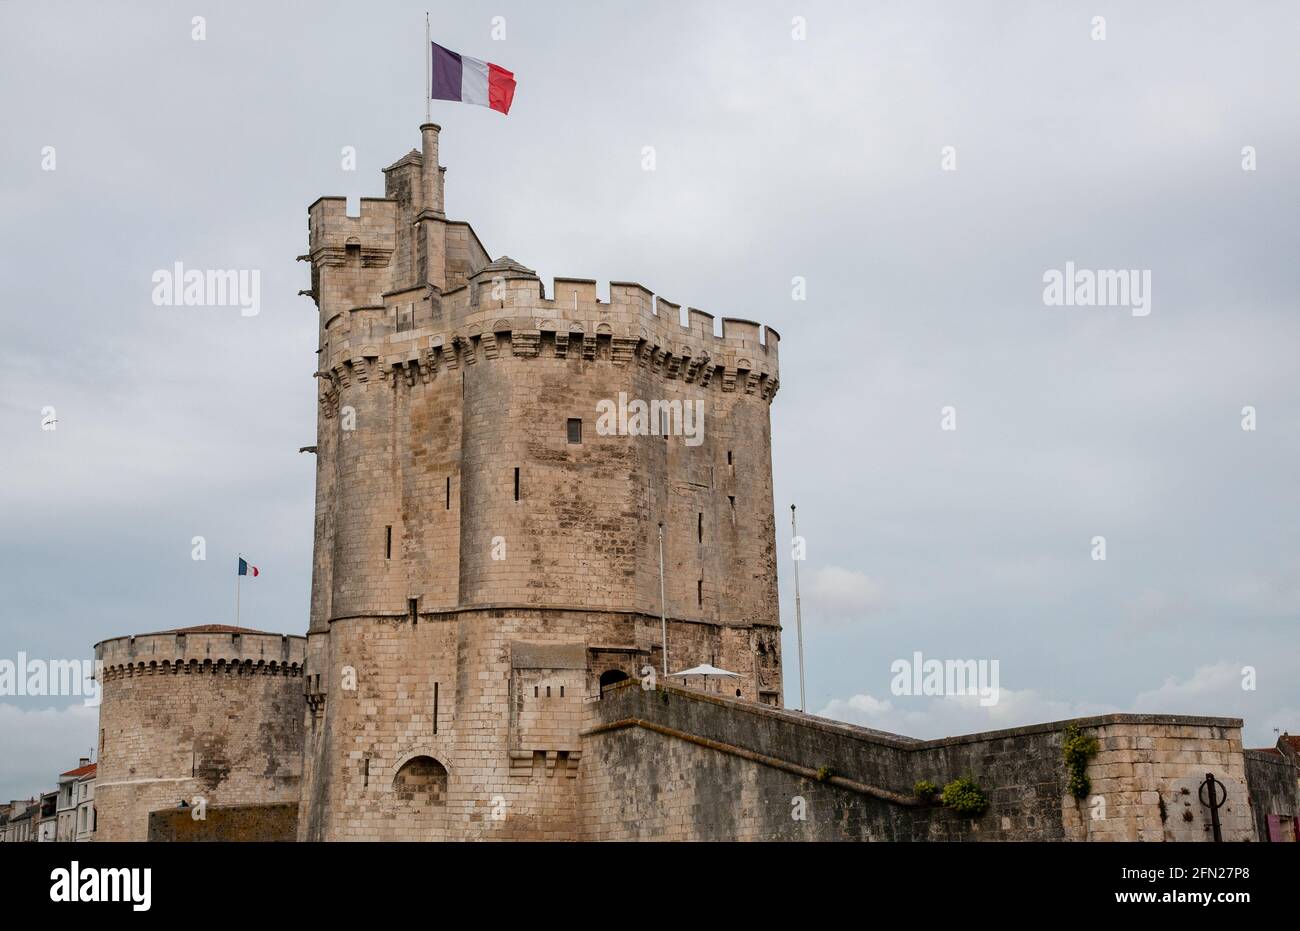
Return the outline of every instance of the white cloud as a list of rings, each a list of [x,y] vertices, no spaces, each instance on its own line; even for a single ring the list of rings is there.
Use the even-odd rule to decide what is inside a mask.
[[[1230,581],[1225,592],[1231,604],[1244,615],[1266,617],[1295,617],[1300,615],[1300,557],[1293,556],[1283,561],[1271,572],[1257,571],[1246,573]]]
[[[997,705],[982,706],[978,695],[945,697],[878,699],[868,694],[856,694],[845,700],[835,699],[816,714],[820,716],[916,738],[931,739],[1112,712],[1120,709],[1111,706],[1053,700],[1032,689],[1017,691],[1001,688]]]
[[[1242,662],[1224,661],[1198,667],[1186,678],[1168,677],[1159,687],[1139,693],[1126,707],[1092,703],[1076,703],[1054,699],[1035,689],[1017,690],[1001,688],[997,705],[981,707],[978,696],[877,698],[860,692],[845,699],[832,699],[817,715],[916,738],[929,739],[1114,712],[1197,715],[1245,718],[1244,741],[1247,746],[1270,745],[1274,742],[1273,729],[1300,731],[1300,712],[1285,708],[1267,712],[1261,692],[1242,690]]]
[[[1253,694],[1242,690],[1242,669],[1247,663],[1224,661],[1199,667],[1186,680],[1168,676],[1160,687],[1138,694],[1133,703],[1133,709],[1140,712],[1191,714],[1226,716],[1241,714],[1245,696]]]
[[[1123,602],[1122,610],[1126,622],[1140,629],[1156,629],[1167,628],[1190,616],[1189,604],[1186,598],[1176,596],[1148,587]]]
[[[836,566],[826,566],[818,569],[813,575],[808,588],[810,606],[822,617],[842,619],[858,618],[878,610],[882,602],[881,587],[877,582],[862,573]]]

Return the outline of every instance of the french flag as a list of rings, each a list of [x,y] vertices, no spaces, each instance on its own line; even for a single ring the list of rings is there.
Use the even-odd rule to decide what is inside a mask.
[[[260,574],[258,568],[248,563],[243,557],[238,558],[238,576],[249,576],[256,577]]]
[[[495,64],[466,56],[446,49],[431,42],[431,98],[486,106],[508,115],[516,85],[513,73]]]

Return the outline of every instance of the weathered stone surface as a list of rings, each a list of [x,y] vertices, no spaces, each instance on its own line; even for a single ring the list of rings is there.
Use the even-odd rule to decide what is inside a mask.
[[[150,812],[148,818],[148,840],[152,842],[292,842],[296,840],[298,804],[294,803],[208,807],[202,819],[193,818],[191,810],[169,809]]]
[[[1243,754],[1250,792],[1251,811],[1258,840],[1265,841],[1270,838],[1269,819],[1274,818],[1274,829],[1281,837],[1292,840],[1300,839],[1300,805],[1298,801],[1297,771],[1293,762],[1276,751],[1246,749]]]
[[[103,641],[95,646],[102,684],[99,751],[96,791],[97,840],[144,840],[148,835],[148,812],[202,799],[212,805],[298,801],[301,772],[304,638],[237,629],[200,627]]]
[[[1095,789],[1087,802],[1069,796],[1060,747],[1067,721],[930,741],[917,741],[787,711],[679,689],[644,690],[633,683],[615,688],[593,707],[593,723],[584,732],[581,792],[583,838],[595,840],[889,840],[893,841],[1018,840],[1205,840],[1209,813],[1198,809],[1192,822],[1162,822],[1158,811],[1161,797],[1172,808],[1183,787],[1198,785],[1206,769],[1202,763],[1177,764],[1166,777],[1139,773],[1139,762],[1158,761],[1208,740],[1221,740],[1225,747],[1209,766],[1227,786],[1228,802],[1221,811],[1225,840],[1253,839],[1236,719],[1114,714],[1073,722],[1099,738],[1116,730],[1138,733],[1157,727],[1170,736],[1165,750],[1102,749],[1087,767]],[[973,778],[989,800],[988,810],[978,818],[964,817],[941,805],[923,805],[911,795],[916,781],[927,780],[940,786],[959,777]]]

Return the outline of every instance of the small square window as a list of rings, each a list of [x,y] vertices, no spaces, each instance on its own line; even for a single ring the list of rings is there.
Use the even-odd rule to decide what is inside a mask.
[[[567,442],[570,444],[582,444],[582,420],[578,418],[571,418],[567,420]]]

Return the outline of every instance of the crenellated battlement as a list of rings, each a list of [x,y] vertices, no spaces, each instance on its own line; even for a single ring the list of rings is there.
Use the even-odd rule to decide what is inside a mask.
[[[142,675],[205,672],[222,672],[300,675],[305,655],[305,637],[231,628],[206,629],[201,627],[133,636],[124,636],[103,641],[95,645],[96,658],[100,663],[104,679]]]
[[[618,365],[637,365],[669,379],[726,392],[741,391],[771,401],[779,385],[779,333],[751,320],[723,317],[718,335],[713,314],[688,307],[686,325],[682,325],[679,305],[634,282],[609,282],[607,302],[599,299],[596,280],[561,277],[553,279],[550,299],[534,272],[505,257],[484,268],[464,286],[432,298],[415,289],[385,295],[385,305],[358,307],[334,314],[325,324],[320,376],[325,382],[322,400],[335,399],[339,390],[370,382],[403,379],[409,386],[467,366],[507,357],[580,357]]]
[[[168,660],[109,665],[98,668],[97,675],[101,682],[106,682],[150,676],[215,674],[242,676],[268,676],[301,677],[304,669],[300,663],[280,663],[276,661],[230,660],[222,659],[214,661],[190,659],[173,661]]]
[[[346,197],[320,197],[309,208],[309,255],[316,266],[344,265],[346,261],[348,247],[358,249],[363,265],[367,267],[386,266],[397,245],[398,202],[389,198],[361,197],[359,216],[348,215]]]
[[[464,289],[444,295],[444,307],[450,302],[453,319],[468,328],[485,326],[491,317],[521,316],[538,317],[540,330],[550,323],[607,325],[612,336],[642,339],[666,351],[699,359],[702,353],[748,361],[750,369],[764,368],[774,377],[779,333],[748,319],[722,317],[720,334],[715,334],[715,316],[697,308],[688,308],[686,325],[681,324],[680,305],[634,281],[611,281],[608,285],[609,301],[599,300],[596,279],[554,277],[549,299],[537,274],[504,257],[479,271]]]
[[[720,320],[698,308],[687,308],[684,325],[680,305],[633,281],[610,281],[603,301],[596,279],[555,277],[549,292],[535,271],[506,256],[492,260],[468,224],[447,220],[442,210],[443,169],[438,163],[438,126],[422,125],[423,151],[412,151],[385,170],[387,198],[361,198],[358,216],[349,216],[345,197],[321,197],[309,207],[310,257],[313,268],[312,296],[319,306],[321,318],[318,376],[325,382],[319,395],[326,402],[352,386],[387,381],[426,382],[443,372],[504,358],[575,358],[639,367],[687,384],[755,394],[770,402],[779,384],[777,332],[751,320],[731,316]]]

